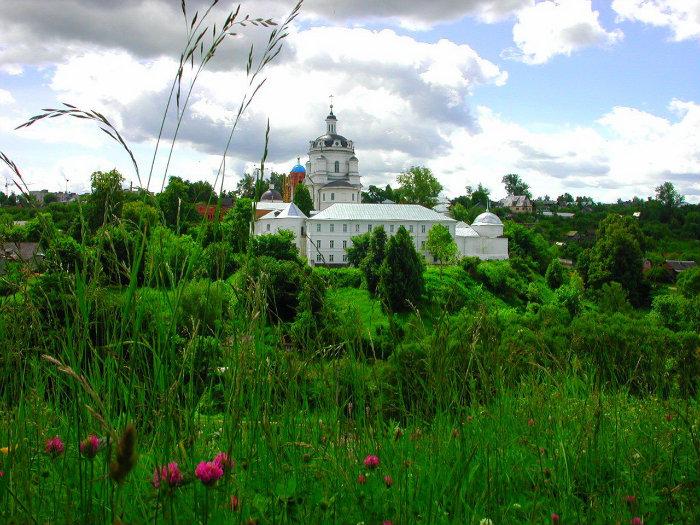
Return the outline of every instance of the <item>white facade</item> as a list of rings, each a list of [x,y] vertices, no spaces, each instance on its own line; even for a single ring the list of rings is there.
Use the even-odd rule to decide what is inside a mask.
[[[295,243],[299,251],[300,256],[306,257],[306,224],[307,216],[293,203],[286,203],[284,209],[272,211],[256,221],[254,225],[254,231],[255,235],[275,234],[282,230],[287,230],[293,232],[295,239]]]
[[[355,155],[353,143],[341,135],[337,134],[337,119],[332,110],[332,105],[331,110],[326,120],[326,133],[310,142],[309,159],[306,165],[306,174],[309,188],[312,194],[315,209],[321,211],[335,203],[360,203],[362,186],[359,173],[358,160]]]

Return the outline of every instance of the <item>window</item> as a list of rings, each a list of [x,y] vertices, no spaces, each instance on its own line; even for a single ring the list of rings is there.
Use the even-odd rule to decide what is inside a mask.
[[[319,222],[316,226],[316,230],[317,232],[321,232],[321,225]]]
[[[331,223],[329,226],[329,230],[330,232],[334,232],[334,224]]]
[[[318,249],[319,248],[321,247],[321,241],[320,239],[316,241],[316,245]]]
[[[426,231],[426,227],[425,225],[421,225],[421,233],[425,233]]]
[[[329,262],[334,262],[334,256],[335,255],[331,254],[329,256]]]
[[[390,226],[390,233],[394,233],[394,226],[392,223]]]
[[[424,250],[425,248],[425,241],[421,241],[421,250]]]
[[[355,195],[353,192],[352,197],[352,201],[355,201]]]
[[[413,225],[409,225],[409,232],[411,233],[415,232],[414,231]]]
[[[329,243],[329,248],[333,249],[334,247],[334,240],[330,240]]]
[[[343,240],[343,249],[346,249],[347,247],[347,240]]]
[[[347,224],[343,224],[343,233],[347,233]]]
[[[270,225],[269,222],[266,226],[266,231],[270,231]]]
[[[367,231],[370,232],[371,232],[372,228],[372,224],[368,224],[368,228]]]
[[[321,262],[322,261],[322,257],[321,254],[317,254],[316,259],[317,262]]]
[[[331,199],[329,200],[333,201],[335,200],[335,199],[333,191],[331,194]]]
[[[342,262],[347,262],[347,256],[348,255],[344,254],[342,260],[344,261]]]
[[[358,232],[360,231],[360,225],[358,224],[356,224],[355,231]]]
[[[339,161],[335,161],[335,173],[339,173],[340,164]]]
[[[326,195],[327,194],[323,193],[323,201],[326,201]]]
[[[301,237],[304,237],[305,235],[305,230],[303,226],[301,228]]]

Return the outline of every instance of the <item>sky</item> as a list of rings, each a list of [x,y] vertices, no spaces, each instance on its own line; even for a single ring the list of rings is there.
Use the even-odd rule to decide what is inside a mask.
[[[223,189],[233,189],[242,174],[251,171],[264,154],[267,121],[270,125],[266,169],[287,173],[300,157],[305,162],[310,141],[323,133],[332,93],[338,132],[354,142],[364,186],[394,184],[397,175],[415,165],[429,166],[451,198],[464,193],[467,186],[486,185],[495,199],[505,195],[501,177],[516,172],[529,184],[535,196],[584,195],[603,202],[650,196],[661,182],[671,181],[690,202],[700,203],[700,0],[342,0],[306,0],[288,30],[281,53],[261,71],[258,80],[266,79],[230,135],[242,98],[251,94],[245,66],[252,43],[254,63],[259,60],[272,28],[236,25],[195,81],[168,164],[167,159],[176,127],[174,106],[163,120],[169,93],[193,15],[201,16],[209,3],[200,0],[186,2],[186,22],[178,0],[0,0],[0,150],[17,164],[30,190],[89,191],[91,172],[118,168],[128,183],[158,191],[171,175],[220,185],[224,151]],[[67,118],[48,119],[22,129],[14,129],[44,108],[60,107],[63,102],[105,114],[131,148],[140,167],[138,177],[125,151],[90,121]],[[294,7],[293,1],[258,0],[242,4],[237,20],[246,15],[282,21]],[[234,5],[220,0],[205,21],[220,28]],[[1,166],[0,183],[13,184],[10,171]],[[182,80],[186,87],[193,78],[193,71],[186,67]],[[163,121],[162,141],[156,156],[156,142]]]

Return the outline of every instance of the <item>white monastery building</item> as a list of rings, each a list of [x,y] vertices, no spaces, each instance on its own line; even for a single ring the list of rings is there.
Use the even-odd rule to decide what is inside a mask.
[[[508,259],[508,239],[503,236],[503,224],[496,215],[487,211],[478,216],[471,226],[453,219],[442,210],[437,211],[415,204],[361,204],[362,186],[353,142],[337,133],[337,120],[332,105],[326,120],[326,133],[311,142],[306,167],[296,164],[290,175],[302,177],[312,196],[315,211],[308,218],[294,203],[282,203],[280,194],[275,191],[265,192],[258,204],[258,209],[271,210],[256,221],[254,231],[256,235],[273,234],[285,229],[293,232],[299,252],[312,265],[347,265],[347,248],[352,245],[352,237],[371,231],[374,227],[382,226],[390,237],[402,226],[412,235],[417,252],[424,254],[428,263],[434,260],[425,248],[429,231],[436,224],[445,225],[453,237],[462,256],[474,256],[484,259]]]

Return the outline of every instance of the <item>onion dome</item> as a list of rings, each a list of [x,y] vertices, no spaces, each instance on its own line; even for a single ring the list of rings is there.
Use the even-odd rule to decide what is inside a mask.
[[[492,213],[487,211],[477,216],[471,226],[478,225],[476,226],[489,225],[495,225],[502,226],[502,222],[498,216]]]
[[[282,195],[277,191],[273,188],[271,188],[262,194],[260,201],[282,201],[283,199]]]
[[[296,164],[292,169],[290,173],[301,173],[305,174],[306,172],[305,167],[300,164]]]

